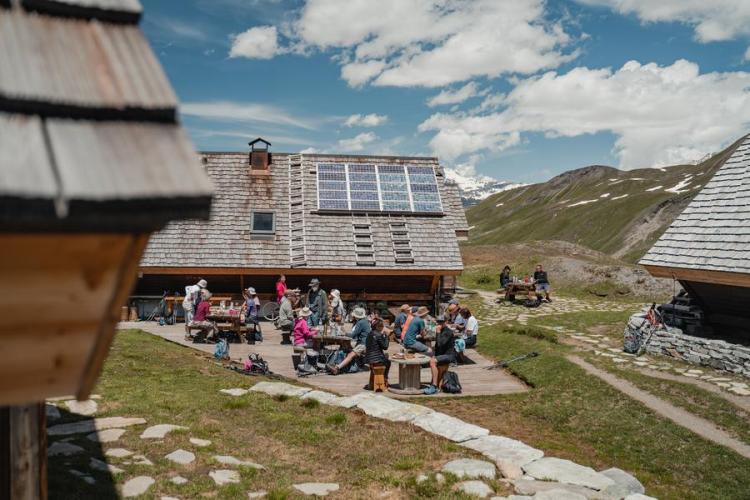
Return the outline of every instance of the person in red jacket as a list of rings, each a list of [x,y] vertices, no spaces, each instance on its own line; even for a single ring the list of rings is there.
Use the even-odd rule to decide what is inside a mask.
[[[207,317],[210,313],[210,299],[212,295],[206,288],[201,291],[201,297],[202,299],[197,308],[189,325],[191,327],[201,327],[201,337],[203,337],[207,340],[216,340],[218,331],[215,324],[207,319]]]
[[[280,303],[284,297],[286,290],[287,290],[286,279],[285,275],[281,274],[276,283],[276,288],[277,302]]]

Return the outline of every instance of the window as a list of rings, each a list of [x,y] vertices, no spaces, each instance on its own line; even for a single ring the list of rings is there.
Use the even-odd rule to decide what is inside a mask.
[[[251,233],[258,234],[275,234],[275,216],[274,212],[261,212],[257,211],[251,213]]]

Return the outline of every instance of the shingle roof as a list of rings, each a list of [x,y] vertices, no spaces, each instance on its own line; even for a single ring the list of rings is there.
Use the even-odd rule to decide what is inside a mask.
[[[0,224],[4,229],[149,230],[159,228],[176,216],[207,217],[212,189],[194,151],[176,119],[177,100],[168,81],[137,24],[142,8],[137,0],[23,0],[8,7],[0,7],[0,205]]]
[[[741,273],[750,273],[750,136],[746,136],[731,156],[697,195],[641,260],[640,265],[685,268],[709,271],[721,271]]]
[[[290,231],[290,207],[289,188],[290,154],[273,153],[269,175],[250,175],[247,153],[205,153],[204,158],[207,172],[217,189],[209,221],[184,221],[171,223],[163,230],[153,235],[142,260],[141,267],[191,267],[264,268],[285,269],[291,266],[289,238]],[[317,214],[316,179],[316,161],[331,162],[365,163],[390,162],[429,165],[439,172],[437,160],[433,158],[408,159],[356,156],[302,155],[304,198],[304,243],[306,250],[306,267],[318,269],[360,269],[355,249],[354,222],[368,221],[372,235],[375,269],[462,270],[462,262],[455,231],[467,229],[467,224],[455,185],[438,176],[439,191],[444,202],[445,216]],[[276,234],[271,238],[254,237],[250,232],[250,218],[253,210],[274,211],[276,219]],[[396,263],[391,223],[405,223],[413,255],[413,263]]]

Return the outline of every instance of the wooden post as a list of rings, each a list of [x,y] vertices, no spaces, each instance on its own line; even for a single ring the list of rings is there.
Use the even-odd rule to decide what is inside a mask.
[[[47,500],[46,417],[44,403],[33,403],[31,404],[0,408],[0,497],[18,500]]]

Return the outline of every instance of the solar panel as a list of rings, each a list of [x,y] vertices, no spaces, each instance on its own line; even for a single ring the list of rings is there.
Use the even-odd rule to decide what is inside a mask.
[[[319,209],[341,211],[372,211],[414,213],[442,213],[442,206],[434,169],[428,166],[385,164],[359,164],[321,163],[317,165]]]

